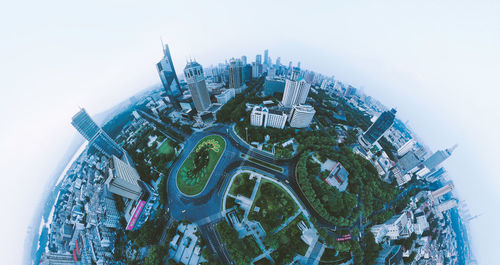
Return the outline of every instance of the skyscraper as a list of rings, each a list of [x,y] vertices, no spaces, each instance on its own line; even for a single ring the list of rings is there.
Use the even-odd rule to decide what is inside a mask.
[[[245,56],[241,56],[241,60],[243,65],[246,65],[247,63],[247,57]]]
[[[90,145],[106,155],[106,156],[111,157],[111,156],[122,157],[125,152],[121,147],[112,140],[110,136],[99,127],[92,119],[88,114],[85,109],[82,109],[72,117],[72,121],[71,123],[84,138],[89,141]]]
[[[269,54],[267,48],[264,52],[264,65],[269,66]]]
[[[311,85],[302,78],[298,78],[297,80],[287,79],[286,81],[285,88],[282,100],[282,104],[286,107],[291,107],[300,104],[304,104],[307,98]],[[292,76],[293,78],[293,73]]]
[[[242,66],[241,61],[233,58],[230,60],[229,73],[229,88],[237,88],[241,87],[242,83]]]
[[[381,114],[378,118],[368,129],[361,138],[362,142],[367,146],[371,146],[373,144],[378,141],[387,130],[391,127],[394,122],[396,112],[395,108],[390,111],[386,111]]]
[[[279,57],[277,57],[276,62],[276,66],[279,67],[281,66],[281,58]]]
[[[173,104],[175,108],[179,109],[180,106],[176,98],[182,94],[180,84],[174,68],[169,49],[168,44],[166,44],[163,51],[165,56],[157,64],[157,69],[164,88],[169,98],[171,103]]]
[[[441,150],[437,151],[433,154],[427,159],[423,162],[424,166],[425,166],[430,170],[432,170],[436,168],[444,161],[449,157],[450,157],[452,153],[457,147],[457,145],[454,145],[454,146],[445,150]]]
[[[210,101],[210,97],[206,85],[203,69],[201,65],[195,61],[191,61],[185,66],[184,72],[188,86],[190,90],[195,107],[199,114],[200,113],[206,111],[210,106],[211,102]]]
[[[242,76],[243,82],[247,82],[251,80],[252,78],[252,66],[249,64],[247,64],[243,66],[242,72]]]
[[[257,56],[256,54],[256,63],[258,64],[262,64],[262,55],[258,54]]]

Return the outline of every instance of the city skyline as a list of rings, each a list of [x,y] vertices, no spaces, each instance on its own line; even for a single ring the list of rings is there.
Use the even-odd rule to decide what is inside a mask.
[[[12,196],[13,187],[23,187],[19,196],[34,196],[30,201],[20,201],[18,207],[6,207],[20,222],[5,221],[6,234],[14,238],[25,233],[27,225],[38,204],[41,194],[53,171],[75,134],[68,122],[79,105],[88,107],[93,114],[101,112],[148,86],[160,84],[154,64],[162,57],[157,35],[168,35],[175,67],[182,67],[183,59],[193,53],[205,65],[215,64],[225,58],[245,56],[252,62],[253,54],[261,54],[268,48],[274,61],[279,55],[284,63],[292,60],[294,65],[301,60],[303,68],[315,70],[326,75],[334,74],[380,100],[387,106],[398,108],[398,113],[434,151],[459,143],[454,159],[445,162],[450,176],[456,180],[456,190],[474,213],[487,213],[471,223],[475,248],[479,261],[495,261],[488,253],[493,247],[485,245],[491,233],[480,228],[492,226],[497,216],[491,209],[498,197],[494,192],[500,188],[495,165],[497,145],[494,133],[500,127],[495,116],[498,91],[491,90],[499,56],[495,48],[498,42],[493,25],[499,20],[491,13],[499,9],[483,5],[472,6],[460,4],[450,12],[450,5],[445,3],[435,4],[426,3],[420,11],[431,12],[429,22],[419,20],[413,15],[414,11],[398,4],[392,7],[396,14],[384,10],[387,5],[366,7],[355,13],[359,6],[350,5],[337,9],[338,20],[334,17],[325,24],[342,25],[356,33],[356,37],[339,27],[335,28],[351,47],[337,43],[330,48],[331,39],[317,40],[319,44],[295,37],[291,40],[282,33],[274,38],[266,32],[257,42],[257,33],[253,31],[242,40],[248,43],[234,41],[224,44],[214,39],[205,47],[200,47],[198,38],[210,39],[204,34],[192,37],[178,31],[170,23],[182,24],[180,18],[173,18],[173,22],[156,23],[158,18],[143,22],[142,27],[134,28],[131,23],[123,23],[116,39],[100,38],[104,32],[89,30],[79,23],[87,20],[80,12],[74,18],[43,8],[58,19],[67,19],[83,31],[83,35],[58,36],[59,32],[70,32],[67,27],[55,26],[56,20],[38,26],[48,36],[32,35],[33,40],[41,40],[39,47],[33,47],[27,24],[8,30],[8,36],[22,35],[3,50],[12,54],[19,54],[18,58],[8,57],[11,63],[6,72],[11,73],[4,89],[5,93],[0,109],[7,114],[21,102],[31,106],[5,118],[9,126],[2,133],[1,150],[18,150],[13,155],[2,154],[2,169],[6,168],[9,175],[19,175],[18,180],[8,180],[3,199]],[[361,22],[348,25],[338,22],[350,20],[341,14],[342,9],[348,13],[375,19],[375,23],[366,31]],[[384,26],[401,33],[409,41],[379,40],[368,47],[362,46],[378,35],[391,36]],[[11,244],[3,244],[3,249],[20,257],[21,239]],[[108,30],[117,25],[108,14],[100,14],[97,18]],[[391,19],[403,19],[404,15],[414,18],[420,23],[406,22],[400,27],[392,26]],[[32,61],[34,68],[41,71],[28,73],[19,70],[26,61]],[[380,19],[369,13],[379,13],[390,15],[388,19]],[[475,21],[471,25],[463,24],[463,16]],[[26,160],[34,161],[33,168],[25,169]],[[16,265],[18,258],[10,255],[7,260]],[[154,12],[157,7],[148,6],[140,10]],[[181,3],[178,7],[183,13],[190,9]],[[127,21],[122,15],[115,15],[119,23]],[[317,36],[324,27],[310,29]],[[323,24],[322,19],[316,18],[310,23]],[[478,175],[477,181],[468,180],[470,175]],[[140,33],[143,27],[150,27],[151,31]],[[438,33],[451,29],[444,37]],[[19,20],[11,15],[3,19]],[[457,45],[447,51],[450,42]],[[30,133],[45,128],[35,136]],[[133,7],[123,9],[131,14]],[[485,113],[485,117],[476,117],[478,113]],[[46,157],[46,153],[55,154],[52,158]],[[9,142],[18,137],[25,140]],[[222,17],[229,16],[223,13],[215,13]],[[164,29],[154,24],[163,24]],[[476,92],[470,95],[471,87]],[[134,30],[125,32],[126,27]],[[487,46],[480,52],[481,45]],[[48,61],[51,67],[44,67]]]

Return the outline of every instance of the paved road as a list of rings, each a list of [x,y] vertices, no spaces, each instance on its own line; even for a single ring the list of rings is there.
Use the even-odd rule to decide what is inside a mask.
[[[247,169],[252,170],[272,176],[290,188],[303,204],[312,216],[316,219],[319,226],[331,228],[334,227],[316,212],[312,206],[307,201],[299,188],[295,178],[295,168],[298,161],[298,156],[288,160],[282,159],[276,159],[249,146],[235,135],[230,125],[224,125],[220,124],[209,128],[203,131],[194,133],[184,141],[184,149],[170,169],[170,173],[167,184],[168,207],[171,216],[177,220],[187,220],[200,225],[200,230],[203,226],[203,237],[216,245],[215,250],[219,256],[224,255],[223,247],[219,244],[218,234],[211,231],[216,228],[210,226],[214,223],[206,223],[206,217],[216,215],[221,212],[222,208],[221,206],[223,194],[229,182],[230,177],[239,169]],[[226,142],[226,148],[214,170],[204,189],[200,194],[193,196],[188,196],[181,193],[177,187],[176,180],[177,172],[184,161],[198,142],[204,137],[212,134],[220,135]],[[283,168],[283,172],[278,172],[266,167],[244,159],[244,155],[251,156],[265,162],[274,164]]]
[[[216,253],[220,260],[222,264],[227,265],[234,265],[234,263],[231,259],[227,250],[222,242],[219,234],[217,230],[214,223],[210,223],[212,224],[208,224],[200,226],[200,232],[202,236],[210,247],[214,253]]]
[[[222,263],[228,265],[233,264],[225,248],[215,227],[215,221],[220,221],[220,217],[207,222],[207,217],[218,215],[222,210],[222,197],[231,176],[239,169],[247,169],[273,176],[291,189],[313,217],[317,220],[316,226],[328,228],[329,235],[337,236],[335,229],[351,229],[355,226],[362,229],[366,226],[357,221],[353,227],[337,226],[333,225],[320,215],[309,202],[299,187],[295,175],[295,171],[299,156],[289,159],[276,159],[263,152],[251,147],[234,134],[232,126],[220,124],[199,132],[195,132],[184,141],[184,149],[170,169],[170,173],[167,184],[168,207],[172,217],[178,220],[188,220],[199,225],[202,236],[211,246],[220,258]],[[204,137],[213,134],[220,135],[226,142],[226,148],[203,191],[199,194],[194,196],[186,196],[179,191],[176,184],[176,175],[181,165],[199,141]],[[416,185],[408,188],[399,194],[395,200],[387,204],[381,209],[372,214],[376,214],[391,208],[399,200],[411,190],[415,188],[429,188],[426,186]],[[277,165],[283,168],[283,172],[278,172],[263,166],[244,159],[244,155],[251,156],[265,162]]]

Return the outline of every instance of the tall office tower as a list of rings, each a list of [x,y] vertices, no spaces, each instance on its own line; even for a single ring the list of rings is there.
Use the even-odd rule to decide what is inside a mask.
[[[281,66],[281,58],[279,57],[277,57],[276,62],[276,66],[279,67]]]
[[[168,97],[169,97],[170,101],[176,109],[180,109],[180,106],[176,98],[182,94],[182,93],[180,84],[174,68],[169,49],[168,44],[164,46],[164,57],[157,64],[157,69],[164,88]]]
[[[296,67],[293,67],[290,72],[290,79],[294,81],[300,78],[300,68]]]
[[[202,67],[200,64],[195,61],[191,61],[185,66],[184,72],[188,86],[190,90],[195,107],[199,114],[205,111],[209,108],[211,103],[209,94],[207,89]]]
[[[307,83],[312,84],[314,79],[314,73],[312,72],[308,72],[305,77],[306,82],[309,82]]]
[[[440,197],[453,190],[454,186],[453,182],[448,184],[436,190],[431,192],[431,196],[435,199],[439,198]]]
[[[299,69],[301,66],[301,65],[300,61],[298,61],[297,66]]]
[[[259,77],[258,70],[258,64],[255,62],[253,62],[251,67],[252,71],[252,79],[258,78]]]
[[[252,80],[252,66],[249,64],[247,64],[243,66],[242,77],[244,82],[247,82]]]
[[[97,125],[83,108],[72,117],[72,121],[71,123],[84,138],[89,141],[90,146],[95,148],[109,157],[113,156],[121,157],[124,155],[125,151],[109,137],[109,135],[105,132]]]
[[[452,152],[456,149],[458,145],[454,145],[454,146],[445,150],[441,150],[437,151],[422,163],[429,169],[432,170],[439,166],[439,165],[449,157],[451,156]]]
[[[404,155],[408,152],[412,150],[415,144],[415,140],[413,139],[411,139],[408,141],[400,147],[397,151],[398,156],[402,156]]]
[[[246,56],[242,56],[241,59],[241,61],[243,65],[247,65],[247,57]]]
[[[288,69],[292,69],[292,61],[290,61],[288,67]]]
[[[269,56],[267,48],[264,52],[264,65],[268,66],[270,65],[269,60]]]
[[[354,86],[348,85],[346,89],[345,90],[344,97],[350,97],[354,95],[355,95],[356,91],[356,88],[352,87]]]
[[[368,129],[361,138],[362,142],[367,146],[371,146],[380,139],[387,130],[393,125],[395,117],[396,112],[395,108],[390,111],[386,111],[381,114],[378,118]]]
[[[436,206],[435,205],[435,210],[436,210],[438,214],[442,214],[442,212],[443,212],[456,207],[458,206],[458,200],[454,199],[450,199],[450,200],[444,202]]]
[[[237,88],[241,87],[242,83],[242,68],[241,61],[233,58],[230,60],[229,73],[229,88]]]
[[[258,54],[257,56],[256,54],[256,63],[258,64],[262,64],[262,55]]]
[[[299,78],[296,80],[287,79],[286,81],[284,93],[282,98],[282,102],[283,106],[287,107],[291,107],[300,104],[304,104],[307,98],[311,85],[302,78]]]
[[[309,126],[313,118],[316,111],[315,110],[312,106],[308,105],[294,105],[290,117],[290,126],[296,128],[305,128]]]
[[[425,174],[425,179],[430,182],[434,182],[441,179],[447,175],[447,174],[446,170],[442,167],[436,170],[432,171],[426,175]]]
[[[330,82],[326,79],[323,79],[321,83],[320,87],[322,90],[326,90],[326,88],[329,83]]]

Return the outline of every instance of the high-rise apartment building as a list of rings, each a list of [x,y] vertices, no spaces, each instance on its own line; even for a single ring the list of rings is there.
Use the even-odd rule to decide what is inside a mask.
[[[95,148],[109,157],[113,156],[122,157],[125,152],[116,142],[112,140],[110,136],[99,127],[92,119],[88,114],[85,109],[82,109],[72,117],[72,121],[71,123],[84,138],[89,141],[90,146]]]
[[[452,153],[457,147],[457,144],[452,147],[444,150],[441,150],[437,151],[422,163],[429,169],[432,170],[436,168],[444,161],[449,157],[450,157]]]
[[[393,125],[395,117],[396,112],[395,108],[390,111],[386,111],[381,114],[377,119],[368,129],[361,138],[361,142],[366,146],[370,146],[377,142],[389,128]]]
[[[198,113],[201,113],[207,110],[211,106],[210,98],[206,84],[202,66],[195,61],[191,61],[185,66],[184,72],[188,86],[192,96],[193,102]]]
[[[286,80],[285,88],[284,93],[282,98],[282,102],[283,106],[288,107],[292,107],[292,106],[305,103],[310,89],[311,85],[302,78],[298,78],[297,80],[289,79]],[[296,77],[296,72],[292,73],[292,78]]]
[[[169,49],[168,44],[164,46],[164,57],[157,64],[157,69],[164,88],[168,97],[175,108],[180,109],[177,99],[182,93],[180,84],[174,68]]]
[[[296,128],[305,128],[309,126],[314,116],[316,111],[315,110],[312,106],[308,105],[294,105],[292,111],[290,115],[290,126]]]
[[[245,56],[241,56],[241,61],[243,65],[247,65],[247,57]]]

